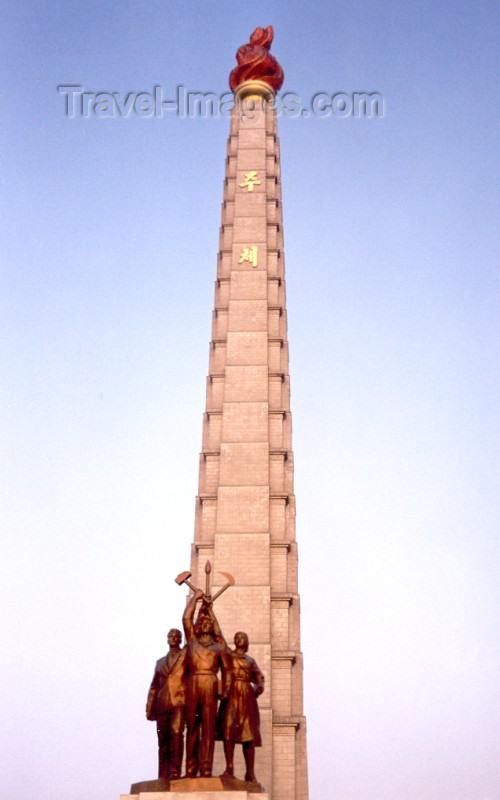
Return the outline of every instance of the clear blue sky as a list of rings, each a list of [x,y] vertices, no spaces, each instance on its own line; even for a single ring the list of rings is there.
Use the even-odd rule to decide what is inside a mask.
[[[5,624],[2,639],[1,795],[4,800],[108,800],[156,773],[155,731],[144,719],[145,697],[156,658],[164,652],[166,629],[180,620],[184,597],[172,578],[189,567],[228,120],[66,118],[58,84],[79,84],[89,91],[150,91],[159,84],[171,95],[179,83],[191,90],[225,92],[235,52],[256,25],[275,25],[274,52],[286,70],[285,88],[307,100],[316,92],[381,91],[387,103],[384,119],[301,119],[280,121],[302,614],[311,800],[500,800],[498,482],[498,201],[497,4],[490,2],[259,2],[20,2],[3,9],[1,358],[2,500],[5,549],[0,583]]]

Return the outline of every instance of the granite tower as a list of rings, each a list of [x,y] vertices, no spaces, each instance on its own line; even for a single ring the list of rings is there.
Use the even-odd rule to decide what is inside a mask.
[[[272,98],[283,82],[282,68],[269,52],[273,34],[271,27],[254,31],[249,43],[237,51],[238,66],[231,73],[230,84],[236,96],[227,149],[209,364],[191,566],[194,584],[204,586],[206,560],[212,562],[214,591],[225,582],[219,571],[230,571],[237,583],[217,601],[217,615],[228,643],[240,628],[248,633],[251,652],[266,676],[266,691],[259,699],[263,745],[257,754],[257,776],[273,800],[307,800],[306,724],[303,713],[302,666],[295,524],[294,471],[290,401],[279,142]],[[224,769],[221,751],[217,753],[214,774]]]

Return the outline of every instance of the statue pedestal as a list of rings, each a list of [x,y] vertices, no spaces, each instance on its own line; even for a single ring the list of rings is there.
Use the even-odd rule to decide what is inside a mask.
[[[145,781],[131,785],[131,794],[120,794],[120,800],[269,800],[269,794],[263,791],[261,785],[235,779],[215,777],[207,778],[183,778],[171,781],[157,780]]]

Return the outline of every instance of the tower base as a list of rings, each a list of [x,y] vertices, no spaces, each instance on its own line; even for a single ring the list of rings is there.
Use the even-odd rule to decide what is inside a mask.
[[[120,800],[250,800],[250,795],[253,800],[269,800],[269,794],[264,792],[260,784],[239,780],[237,778],[217,777],[203,778],[182,778],[177,780],[167,781],[160,779],[140,782],[132,784],[130,794],[120,794]]]

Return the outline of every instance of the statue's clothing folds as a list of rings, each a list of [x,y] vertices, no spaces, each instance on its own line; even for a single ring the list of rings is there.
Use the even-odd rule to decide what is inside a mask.
[[[184,745],[183,738],[185,711],[184,706],[185,700],[184,677],[187,652],[184,648],[176,652],[170,652],[157,661],[153,678],[148,695],[146,710],[147,719],[156,721],[158,744],[158,777],[166,779],[180,777]]]
[[[184,705],[185,699],[184,678],[186,655],[186,649],[184,648],[176,653],[169,653],[156,661],[155,671],[148,695],[146,712],[147,720],[157,720],[158,716],[173,709]]]
[[[256,698],[257,694],[256,689],[264,687],[264,677],[253,658],[245,654],[237,654],[233,652],[231,656],[232,666],[232,682],[229,698],[221,703],[218,719],[217,730],[217,738],[240,743],[253,741],[254,746],[261,746],[259,709]]]
[[[186,723],[187,727],[186,746],[186,774],[190,777],[195,777],[199,771],[202,776],[211,776],[215,744],[215,730],[217,714],[217,701],[218,671],[222,671],[222,685],[228,689],[231,675],[231,660],[227,646],[211,638],[203,643],[196,635],[193,623],[193,616],[195,603],[191,602],[184,613],[183,620],[187,643],[186,665],[187,669],[186,694]]]

